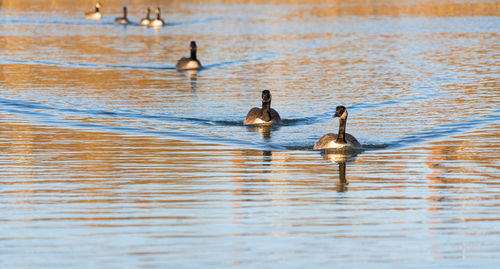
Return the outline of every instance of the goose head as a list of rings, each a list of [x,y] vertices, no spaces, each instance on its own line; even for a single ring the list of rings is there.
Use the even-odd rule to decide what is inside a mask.
[[[344,106],[337,106],[336,109],[336,111],[333,117],[333,118],[338,117],[340,119],[346,119],[348,115],[347,110]]]
[[[267,103],[271,102],[272,97],[270,91],[268,90],[263,90],[262,93],[262,97],[261,95],[262,101],[263,103]]]
[[[196,50],[197,48],[196,42],[195,41],[191,41],[190,44],[191,50]]]

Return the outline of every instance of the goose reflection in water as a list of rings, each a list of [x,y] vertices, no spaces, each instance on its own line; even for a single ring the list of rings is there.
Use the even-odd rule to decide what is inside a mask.
[[[345,151],[333,150],[326,150],[320,154],[324,159],[329,161],[333,163],[337,163],[339,167],[339,182],[337,190],[339,192],[344,192],[348,190],[347,186],[349,183],[346,178],[346,163],[352,162],[355,160],[357,153],[349,151],[347,155]]]
[[[271,138],[271,132],[278,129],[279,127],[271,125],[247,125],[247,130],[251,132],[256,132],[261,133],[264,140],[270,140]]]
[[[263,166],[271,166],[272,158],[272,151],[265,151],[261,152],[263,153]],[[271,171],[269,170],[267,171],[264,172],[266,173],[270,173]]]
[[[177,70],[178,73],[183,75],[189,77],[191,90],[193,93],[197,91],[197,86],[198,70]]]
[[[194,79],[193,78],[196,80],[198,74],[198,70],[194,69],[190,70],[177,70],[178,73],[183,74],[187,76],[189,76],[190,79]]]

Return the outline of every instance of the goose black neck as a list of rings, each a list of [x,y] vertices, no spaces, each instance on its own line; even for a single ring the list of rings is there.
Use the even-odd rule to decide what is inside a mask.
[[[160,11],[158,11],[157,15],[157,19],[160,20]]]
[[[96,6],[95,8],[95,12],[99,12],[99,7]]]
[[[340,118],[339,121],[339,129],[337,137],[336,142],[340,144],[346,144],[345,135],[346,123],[347,119],[345,118]]]
[[[127,10],[125,7],[123,11],[124,13],[124,18],[128,17],[127,16]]]
[[[197,49],[195,48],[191,48],[191,54],[190,58],[193,60],[197,60]]]
[[[262,102],[262,120],[266,122],[271,121],[271,103],[270,101],[268,102]]]

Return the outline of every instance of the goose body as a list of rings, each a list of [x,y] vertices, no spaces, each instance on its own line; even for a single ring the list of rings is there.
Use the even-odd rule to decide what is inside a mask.
[[[262,93],[262,108],[255,107],[251,109],[248,113],[246,118],[243,123],[244,125],[277,124],[281,124],[282,122],[280,117],[277,111],[271,108],[271,101],[272,97],[269,90],[263,90]]]
[[[162,27],[165,23],[161,18],[160,12],[160,8],[158,7],[159,8],[155,9],[156,18],[152,20],[149,22],[149,26],[154,27]]]
[[[123,17],[119,17],[115,18],[114,23],[117,24],[128,24],[130,23],[127,17],[127,8],[125,5],[123,8],[124,15]]]
[[[191,50],[190,57],[183,57],[177,62],[176,67],[177,70],[198,70],[202,68],[202,66],[200,62],[197,58],[197,46],[195,41],[191,41],[190,46],[191,46]]]
[[[85,13],[85,17],[86,19],[99,20],[102,18],[102,13],[101,15],[100,8],[103,6],[98,1],[95,5],[95,10],[93,11],[87,12]]]
[[[329,133],[325,135],[318,141],[314,145],[313,149],[334,149],[357,148],[361,148],[361,145],[354,136],[345,132],[347,119],[348,114],[346,108],[343,106],[338,106],[335,113],[334,117],[339,117],[339,130],[338,134]]]
[[[337,139],[338,135],[333,133],[328,133],[323,136],[319,141],[317,141],[313,148],[314,149],[338,149],[347,147],[360,148],[361,146],[360,144],[355,137],[350,134],[346,133],[345,136],[346,143],[341,143],[337,142]]]
[[[141,25],[147,26],[151,23],[150,16],[150,10],[151,12],[150,8],[147,8],[147,14],[145,18],[141,19],[140,24]]]

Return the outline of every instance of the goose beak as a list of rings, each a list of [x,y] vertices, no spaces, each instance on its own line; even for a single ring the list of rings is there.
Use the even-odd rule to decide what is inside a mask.
[[[338,117],[339,117],[341,116],[337,113],[339,112],[335,112],[335,113],[333,117],[333,118]]]

